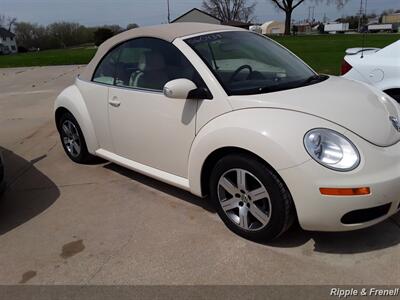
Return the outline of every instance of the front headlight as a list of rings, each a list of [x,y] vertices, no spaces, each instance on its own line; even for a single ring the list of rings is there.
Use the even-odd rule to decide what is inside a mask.
[[[339,171],[350,171],[356,168],[360,162],[360,156],[358,150],[351,141],[339,133],[329,129],[320,128],[311,130],[304,136],[304,144],[307,151],[314,160],[328,168]]]

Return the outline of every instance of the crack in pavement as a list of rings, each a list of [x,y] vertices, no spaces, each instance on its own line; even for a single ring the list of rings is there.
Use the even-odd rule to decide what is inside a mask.
[[[22,168],[20,172],[17,173],[14,177],[10,179],[8,183],[6,184],[5,191],[9,190],[16,182],[32,168],[33,168],[36,163],[41,160],[45,159],[48,155],[54,148],[57,144],[57,142],[49,148],[46,152],[46,153],[42,155],[35,159],[30,160],[32,161],[27,162],[26,166]]]
[[[65,184],[57,185],[50,187],[40,187],[21,189],[12,189],[15,191],[24,191],[22,192],[29,191],[34,191],[50,189],[56,188],[64,188],[81,186],[90,185],[96,185],[100,184],[102,185],[106,183],[114,183],[130,181],[130,179],[126,178],[128,179],[109,180],[111,181],[101,182],[103,181],[95,182],[89,182],[77,183]]]
[[[70,70],[60,74],[55,77],[51,78],[48,80],[35,84],[34,85],[33,87],[40,87],[46,84],[54,81],[63,77],[64,76],[69,75],[67,74],[73,73],[77,71],[83,67],[79,65],[77,66],[75,66]]]
[[[52,120],[47,120],[47,121],[35,129],[32,133],[27,136],[23,137],[21,140],[17,141],[13,144],[13,146],[17,145],[21,145],[25,143],[27,141],[34,137],[41,131],[51,124],[54,121]]]
[[[42,90],[30,91],[16,92],[12,92],[0,93],[0,97],[15,96],[22,95],[39,94],[52,93],[56,92],[56,90],[52,90],[48,89],[46,90]]]
[[[128,245],[132,240],[134,236],[134,234],[131,234],[125,243],[121,245],[122,246],[117,249],[113,250],[103,262],[97,270],[91,275],[89,277],[85,282],[85,284],[89,284],[91,280],[92,280],[101,272],[105,265],[109,263],[112,258],[116,255],[122,252]]]

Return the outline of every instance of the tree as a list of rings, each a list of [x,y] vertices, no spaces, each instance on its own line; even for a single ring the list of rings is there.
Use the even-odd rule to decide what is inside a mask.
[[[16,24],[17,20],[17,18],[13,17],[7,17],[4,15],[0,15],[0,27],[4,27],[10,31],[12,30],[14,25]]]
[[[283,10],[285,13],[285,35],[290,35],[292,16],[294,10],[306,0],[268,0],[270,1],[279,9]],[[343,7],[348,1],[349,0],[326,0],[327,6],[333,3],[339,8],[339,7]],[[325,0],[312,0],[317,3],[320,2],[324,2]]]
[[[26,22],[17,22],[15,25],[15,30],[16,38],[18,41],[19,46],[21,46],[27,49],[34,48],[47,49],[51,49],[60,48],[61,46],[60,42],[55,36],[51,34],[47,27],[42,26]]]
[[[285,13],[285,35],[290,35],[291,30],[291,26],[292,14],[294,10],[295,9],[306,0],[269,0],[272,1],[276,6],[276,7],[284,11]]]
[[[139,25],[135,23],[132,23],[127,25],[126,30],[135,29],[133,28],[138,28],[139,26]]]
[[[203,0],[202,6],[205,11],[218,18],[222,20],[223,22],[232,21],[251,22],[253,18],[253,15],[256,4],[255,2],[251,2],[250,4],[248,0]]]
[[[62,22],[58,22],[43,26],[26,22],[17,22],[14,27],[14,32],[19,45],[27,49],[33,48],[48,49],[55,49],[76,46],[93,43],[94,41],[94,31],[98,28],[88,28],[77,23]]]
[[[102,27],[105,28],[106,28],[111,30],[113,34],[114,35],[118,34],[124,31],[124,29],[120,26],[116,24],[112,24],[114,25],[106,25]]]
[[[57,22],[50,24],[47,28],[49,35],[53,37],[59,41],[59,43],[63,48],[72,46],[77,45],[83,42],[82,36],[83,30],[82,31],[83,26],[78,23],[62,22]]]
[[[8,19],[7,17],[8,29],[10,31],[12,31],[13,26],[16,24],[17,20],[17,18],[13,17],[9,17]]]
[[[114,35],[114,33],[111,29],[107,28],[98,28],[94,33],[94,41],[96,46],[98,46],[102,44],[105,41],[110,38]]]
[[[38,25],[29,23],[27,22],[18,22],[15,27],[16,40],[17,39],[18,40],[18,44],[28,49],[35,46],[35,42],[37,39],[37,31]]]

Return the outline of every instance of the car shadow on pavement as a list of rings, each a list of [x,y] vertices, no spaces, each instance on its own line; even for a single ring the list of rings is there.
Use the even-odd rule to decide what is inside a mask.
[[[390,219],[371,227],[355,231],[331,233],[327,232],[315,232],[305,231],[301,229],[298,223],[294,224],[291,229],[280,237],[271,242],[263,244],[270,247],[285,248],[294,248],[299,247],[311,241],[314,243],[314,252],[337,254],[344,254],[363,253],[388,248],[400,244],[400,226]],[[120,166],[113,163],[110,163],[103,166],[106,168],[130,179],[172,196],[201,207],[212,213],[216,213],[215,209],[208,199],[195,196],[190,193],[157,180]]]
[[[393,219],[389,219],[381,223],[368,228],[346,232],[314,232],[302,230],[298,224],[296,224],[285,234],[273,241],[267,244],[268,246],[284,248],[289,248],[298,247],[310,241],[314,243],[314,252],[337,254],[348,254],[365,253],[392,247],[400,244],[400,226]]]
[[[60,192],[56,185],[45,175],[35,167],[35,163],[45,158],[45,155],[41,156],[30,161],[28,161],[11,151],[0,147],[4,159],[6,187],[4,193],[0,197],[0,235],[4,234],[32,219],[50,207],[60,196]]]
[[[189,203],[196,205],[212,213],[216,213],[216,211],[212,205],[205,199],[196,196],[188,192],[168,184],[162,182],[134,171],[112,163],[107,163],[109,164],[104,165],[104,168],[115,172],[121,175],[129,178],[140,183],[162,192],[174,197],[178,198]]]

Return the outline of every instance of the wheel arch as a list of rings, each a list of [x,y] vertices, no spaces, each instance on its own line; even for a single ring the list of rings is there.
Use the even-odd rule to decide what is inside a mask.
[[[390,96],[398,102],[400,102],[400,88],[398,87],[394,87],[396,88],[390,88],[383,90],[385,91],[382,91]]]
[[[60,106],[61,107],[56,108],[55,113],[55,120],[56,126],[58,130],[60,129],[59,126],[60,125],[59,122],[61,118],[64,114],[68,113],[72,114],[69,110],[64,107]]]
[[[279,174],[275,168],[273,167],[266,161],[263,158],[251,151],[240,147],[232,146],[228,146],[217,149],[210,153],[204,162],[201,171],[200,179],[201,181],[201,191],[204,196],[209,194],[208,179],[210,176],[214,166],[219,160],[226,156],[235,154],[244,155],[251,157],[255,159],[267,167],[278,176],[285,186],[289,190],[284,181]]]

